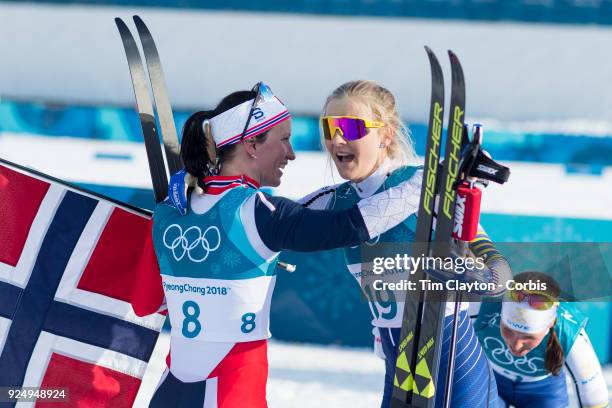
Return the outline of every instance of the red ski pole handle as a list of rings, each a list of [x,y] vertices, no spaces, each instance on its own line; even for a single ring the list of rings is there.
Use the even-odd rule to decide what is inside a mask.
[[[478,229],[482,193],[480,189],[474,186],[474,183],[462,183],[457,190],[455,212],[452,237],[462,241],[472,241],[476,236]]]

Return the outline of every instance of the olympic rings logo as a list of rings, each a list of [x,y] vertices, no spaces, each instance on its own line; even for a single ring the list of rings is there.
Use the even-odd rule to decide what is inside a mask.
[[[220,246],[221,242],[221,238],[219,230],[216,226],[210,226],[202,233],[201,229],[197,226],[192,226],[183,231],[181,226],[177,224],[172,224],[165,229],[163,239],[164,246],[172,251],[173,256],[176,261],[181,261],[187,255],[188,259],[193,262],[200,263],[205,261],[211,252],[216,251]]]
[[[544,359],[536,357],[529,359],[525,356],[517,358],[511,353],[502,341],[494,337],[485,337],[484,342],[485,348],[491,350],[492,359],[499,364],[504,365],[512,365],[517,370],[525,374],[535,374],[538,370],[537,362],[538,360],[542,363],[541,365],[543,368]]]

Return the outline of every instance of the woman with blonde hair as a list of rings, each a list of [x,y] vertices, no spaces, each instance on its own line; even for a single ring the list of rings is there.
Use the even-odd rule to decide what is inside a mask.
[[[508,291],[503,302],[483,302],[475,326],[477,334],[494,371],[500,397],[506,404],[521,408],[556,408],[569,406],[565,372],[569,373],[575,383],[580,407],[602,408],[608,406],[608,393],[601,367],[585,330],[587,320],[572,303],[559,302],[560,289],[556,282],[548,275],[538,272],[529,271],[518,274],[513,278],[515,289]]]
[[[416,156],[408,131],[400,119],[393,94],[381,85],[371,81],[358,80],[345,83],[334,90],[325,102],[320,120],[324,148],[329,155],[340,175],[346,182],[320,189],[300,200],[306,207],[320,209],[336,209],[347,208],[383,191],[403,190],[408,194],[402,197],[404,206],[411,208],[410,214],[398,225],[367,242],[369,252],[384,251],[389,243],[407,243],[406,254],[411,255],[410,244],[415,238],[418,206],[423,175],[422,166],[415,166]],[[360,283],[369,303],[373,318],[375,345],[381,344],[383,350],[377,349],[377,354],[384,358],[386,367],[384,392],[381,407],[389,407],[393,385],[404,306],[392,290],[376,290],[363,279],[367,270],[363,251],[358,246],[344,248],[348,270]],[[475,336],[467,311],[467,303],[461,304],[456,347],[456,358],[451,407],[496,407],[497,399],[495,383],[486,359]],[[480,230],[476,239],[469,245],[474,256],[485,257],[491,282],[503,282],[503,278],[509,274],[509,268],[504,258],[497,252],[484,231]],[[444,384],[448,355],[453,305],[447,303],[445,325],[439,373],[436,384]],[[436,406],[442,406],[441,392],[445,387],[437,386]],[[405,271],[396,275],[394,281],[410,278]]]

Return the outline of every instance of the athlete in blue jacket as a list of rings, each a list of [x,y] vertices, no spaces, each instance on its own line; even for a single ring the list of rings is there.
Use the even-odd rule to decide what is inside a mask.
[[[569,406],[565,371],[573,378],[576,386],[580,407],[601,408],[608,406],[608,393],[601,367],[585,330],[587,320],[572,303],[560,303],[558,299],[560,291],[558,285],[546,274],[535,272],[524,272],[515,276],[514,281],[520,283],[539,282],[547,285],[545,290],[509,290],[505,302],[483,302],[475,326],[477,334],[494,371],[500,396],[505,402],[504,406],[512,405],[518,408],[561,408]]]
[[[366,242],[370,255],[379,252],[383,257],[393,243],[402,244],[407,254],[411,255],[409,246],[415,237],[418,206],[423,175],[421,167],[410,165],[416,161],[410,138],[398,115],[393,95],[385,88],[371,81],[352,81],[339,86],[327,99],[321,119],[323,143],[341,177],[349,181],[318,190],[300,201],[309,208],[324,209],[346,209],[385,191],[391,194],[398,190],[406,192],[403,200],[413,211],[396,226]],[[376,290],[364,277],[370,269],[362,263],[372,260],[363,258],[366,251],[357,246],[347,246],[344,251],[348,270],[357,279],[370,302],[377,353],[385,359],[386,369],[384,393],[381,408],[389,407],[393,386],[404,304],[392,290]],[[468,303],[462,302],[456,348],[456,359],[451,407],[496,407],[498,398],[494,379],[467,314]],[[490,283],[504,282],[510,274],[508,263],[496,250],[484,231],[480,230],[477,239],[469,244],[473,256],[485,258],[489,274]],[[454,305],[447,303],[445,324],[439,374],[437,384],[444,384],[448,357],[451,321]],[[392,278],[393,282],[409,278],[409,273],[405,270]],[[439,392],[445,387],[438,386],[436,396],[436,406],[441,406],[443,402]]]

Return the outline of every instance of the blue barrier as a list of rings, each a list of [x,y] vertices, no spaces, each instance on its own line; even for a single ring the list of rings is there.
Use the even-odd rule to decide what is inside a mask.
[[[133,108],[102,106],[85,106],[63,105],[39,102],[21,102],[2,100],[0,104],[0,131],[35,134],[50,136],[75,137],[119,141],[143,141],[142,132],[138,117]],[[320,144],[318,137],[318,124],[314,118],[298,118],[293,120],[293,133],[292,142],[296,150],[320,150]],[[186,120],[196,109],[191,110],[175,110],[174,115],[177,129],[181,129]]]
[[[137,116],[132,108],[118,107],[71,106],[3,100],[0,104],[0,131],[37,134],[52,136],[62,136],[124,141],[142,141],[142,133]],[[527,132],[487,129],[485,122],[486,140],[486,148],[496,159],[503,160],[545,163],[558,163],[566,165],[568,172],[577,172],[599,174],[605,166],[612,166],[612,137],[594,137],[587,134],[570,136],[557,133],[540,134]],[[319,128],[316,117],[294,116],[292,141],[295,151],[317,151],[321,149],[319,137]],[[410,124],[410,128],[417,152],[422,155],[424,150],[427,126],[423,124]],[[184,110],[175,110],[176,129],[180,129],[192,111]]]
[[[157,7],[244,11],[333,15],[345,15],[391,17],[406,17],[493,21],[507,21],[579,24],[598,24],[607,25],[612,24],[612,3],[605,0],[582,1],[578,0],[555,0],[534,2],[529,0],[499,0],[493,1],[471,0],[458,1],[450,0],[374,0],[370,1],[360,0],[257,0],[253,1],[237,0],[211,0],[204,2],[196,0],[34,0],[33,3],[80,4],[118,6]]]

